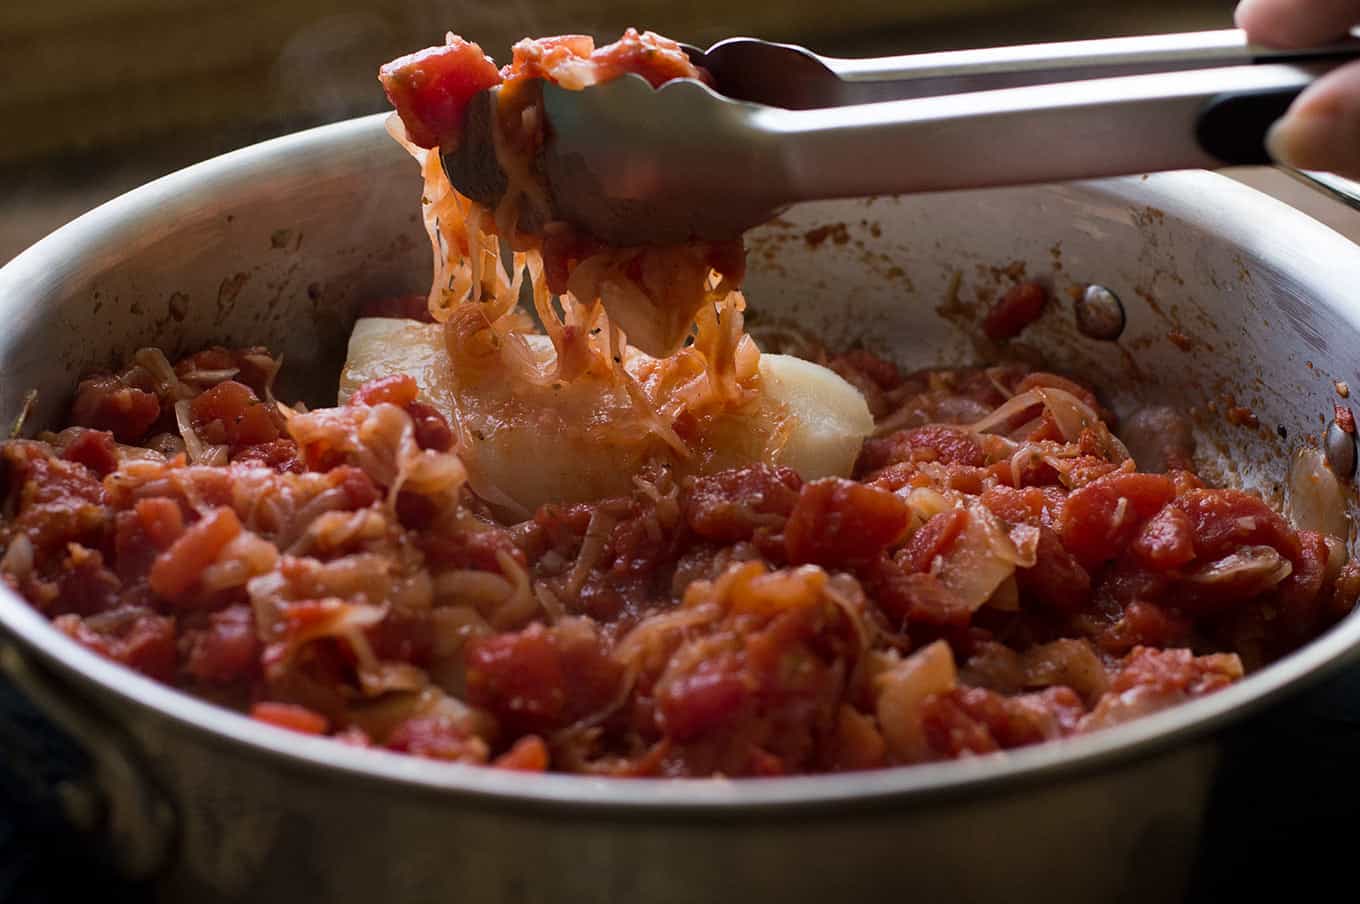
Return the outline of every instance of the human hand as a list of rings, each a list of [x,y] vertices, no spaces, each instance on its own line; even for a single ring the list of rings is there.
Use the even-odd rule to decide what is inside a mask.
[[[1360,63],[1352,63],[1327,74],[1304,91],[1281,120],[1269,132],[1266,141],[1268,152],[1279,162],[1299,169],[1322,170],[1353,178],[1360,178]],[[1236,21],[1253,43],[1288,48],[1322,44],[1345,36],[1360,20],[1360,0],[1241,0],[1235,12]]]

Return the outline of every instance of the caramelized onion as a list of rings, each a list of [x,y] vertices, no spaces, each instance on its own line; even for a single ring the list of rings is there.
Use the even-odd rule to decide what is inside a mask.
[[[1344,542],[1348,539],[1350,526],[1343,485],[1330,468],[1322,451],[1311,447],[1303,447],[1296,452],[1289,473],[1286,512],[1295,529],[1314,531]]]
[[[874,682],[877,690],[876,712],[881,730],[890,751],[899,761],[906,763],[919,762],[928,758],[930,751],[923,724],[922,711],[926,699],[935,694],[948,692],[956,687],[957,675],[952,652],[946,641],[938,640],[904,660],[897,662],[877,675]]]
[[[1246,546],[1220,559],[1210,562],[1190,573],[1187,577],[1190,582],[1201,585],[1228,583],[1267,587],[1276,585],[1290,575],[1293,565],[1271,546]]]
[[[1020,540],[1022,550],[1000,520],[975,497],[952,491],[941,491],[928,488],[915,488],[908,494],[907,501],[914,515],[914,523],[919,525],[935,515],[953,508],[963,509],[967,515],[964,526],[947,552],[938,558],[938,566],[932,569],[941,583],[974,610],[986,604],[1018,567],[1033,567],[1039,535],[1036,529],[1021,529],[1014,536]]]

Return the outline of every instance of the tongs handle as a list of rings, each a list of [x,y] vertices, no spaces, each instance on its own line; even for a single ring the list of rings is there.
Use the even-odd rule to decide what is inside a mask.
[[[1088,72],[1129,75],[1251,64],[1301,61],[1360,55],[1360,39],[1350,38],[1327,45],[1298,49],[1280,49],[1251,44],[1242,29],[1221,30],[1049,43],[860,59],[819,57],[837,76],[852,83],[909,79],[961,78],[1001,80],[1021,73],[1041,75],[1049,81],[1081,79]],[[979,86],[983,89],[1008,86],[994,82]]]
[[[794,109],[819,108],[991,90],[1059,82],[1257,64],[1320,61],[1360,57],[1360,38],[1350,37],[1331,44],[1299,49],[1274,49],[1251,44],[1242,30],[1222,30],[1037,44],[857,59],[821,56],[802,47],[743,38],[726,39],[705,51],[691,50],[691,55],[715,73],[721,93],[735,99]]]
[[[781,191],[790,201],[1080,179],[1158,171],[1268,162],[1263,143],[1266,130],[1300,91],[1335,63],[1253,65],[1073,82],[818,110],[754,109],[750,122],[780,155],[778,170],[786,181]]]

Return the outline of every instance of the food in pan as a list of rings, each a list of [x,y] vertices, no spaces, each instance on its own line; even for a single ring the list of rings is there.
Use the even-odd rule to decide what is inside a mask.
[[[425,215],[438,273],[429,299],[382,304],[355,325],[335,407],[310,410],[274,395],[280,362],[266,350],[210,348],[173,363],[149,347],[116,372],[92,373],[77,387],[65,429],[0,445],[4,580],[76,641],[147,675],[285,728],[447,761],[614,776],[766,776],[888,767],[987,753],[1099,730],[1220,689],[1311,639],[1348,611],[1360,590],[1360,569],[1346,561],[1347,521],[1339,486],[1317,451],[1301,450],[1291,475],[1288,518],[1255,493],[1210,487],[1196,474],[1193,431],[1177,411],[1147,408],[1119,423],[1101,404],[1099,388],[1019,363],[909,371],[867,349],[825,349],[809,338],[748,336],[736,273],[686,249],[586,248],[557,258],[566,282],[551,286],[551,233],[519,235],[517,216],[481,209],[448,186],[433,149],[458,134],[406,114],[454,106],[498,75],[476,46],[454,40],[389,67],[385,80],[406,125],[393,129],[423,162]],[[634,34],[599,53],[577,38],[521,45],[518,62],[540,53],[556,79],[601,77],[598,59],[653,60],[664,39]],[[1043,286],[1019,282],[981,326],[1004,341],[1043,310]],[[676,342],[660,327],[642,349],[623,322],[673,316],[672,288],[703,294]],[[516,306],[526,292],[539,322]]]

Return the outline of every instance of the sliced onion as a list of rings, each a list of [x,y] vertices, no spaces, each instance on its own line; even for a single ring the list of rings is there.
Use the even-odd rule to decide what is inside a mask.
[[[1288,497],[1286,508],[1290,521],[1296,529],[1313,531],[1345,542],[1349,536],[1349,522],[1343,485],[1330,468],[1322,450],[1304,446],[1295,453],[1288,479]]]
[[[207,383],[219,383],[234,378],[240,371],[238,367],[212,370],[191,370],[182,375],[180,379],[186,382]]]
[[[1080,436],[1083,430],[1101,423],[1099,416],[1087,405],[1074,395],[1063,390],[1050,387],[1037,387],[1033,390],[1041,398],[1049,413],[1053,415],[1065,440],[1074,443]]]
[[[1032,389],[1012,397],[985,417],[969,425],[968,428],[977,432],[987,432],[1006,423],[1016,416],[1037,405],[1044,404],[1043,400],[1036,389]]]
[[[1020,610],[1019,588],[1013,572],[998,587],[988,600],[986,606],[1001,611],[1014,612]]]
[[[1292,564],[1271,546],[1247,546],[1197,569],[1186,577],[1190,582],[1201,585],[1208,585],[1232,582],[1248,584],[1254,588],[1267,588],[1275,585],[1287,578],[1292,571]]]
[[[177,426],[191,464],[197,464],[204,458],[206,446],[197,435],[192,423],[192,417],[189,400],[182,400],[175,403],[174,410]]]
[[[154,347],[145,347],[136,351],[133,357],[135,362],[147,371],[157,383],[157,393],[163,397],[185,399],[196,395],[197,391],[182,382],[162,350]]]
[[[1335,537],[1324,535],[1323,538],[1328,550],[1328,556],[1324,576],[1323,586],[1330,587],[1348,560],[1348,550],[1345,542]]]
[[[19,531],[14,535],[0,560],[0,571],[18,579],[26,578],[32,571],[34,564],[34,552],[32,544],[27,534]]]
[[[915,487],[905,498],[918,524],[944,511],[961,507],[967,514],[965,525],[947,553],[938,558],[936,567],[932,569],[938,579],[974,610],[985,604],[1018,567],[1030,567],[1034,565],[1038,539],[1038,529],[1022,527],[1014,536],[991,511],[974,497],[962,493]]]
[[[876,714],[888,748],[899,761],[906,763],[918,762],[927,758],[930,752],[924,729],[922,711],[926,699],[934,694],[948,692],[956,686],[957,674],[952,653],[946,641],[938,640],[904,660],[894,664],[876,676],[875,683],[877,689]]]
[[[1017,558],[1016,564],[1020,567],[1030,568],[1034,566],[1037,560],[1037,548],[1040,536],[1040,528],[1027,524],[1014,524],[1009,531],[1009,537],[1015,549]]]
[[[1051,387],[1037,387],[1013,397],[980,420],[968,425],[968,429],[982,433],[1004,425],[1012,419],[1037,405],[1043,405],[1053,418],[1067,443],[1078,441],[1084,429],[1093,429],[1099,433],[1109,457],[1117,463],[1129,459],[1129,453],[1121,441],[1111,433],[1095,411],[1081,399],[1067,391]]]

